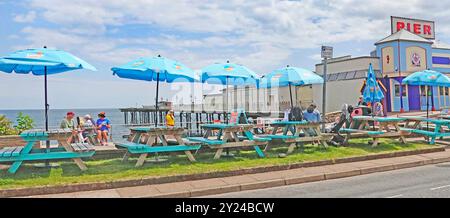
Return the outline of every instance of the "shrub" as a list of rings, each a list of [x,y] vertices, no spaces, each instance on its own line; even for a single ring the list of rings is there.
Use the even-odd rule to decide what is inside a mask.
[[[17,132],[15,128],[13,128],[12,123],[9,119],[5,118],[7,117],[3,115],[0,115],[0,135],[12,135],[17,134]]]
[[[15,130],[20,134],[22,132],[26,130],[31,129],[34,127],[34,122],[32,118],[28,115],[25,115],[21,112],[20,112],[17,117],[16,122],[17,120],[17,125],[14,126]]]

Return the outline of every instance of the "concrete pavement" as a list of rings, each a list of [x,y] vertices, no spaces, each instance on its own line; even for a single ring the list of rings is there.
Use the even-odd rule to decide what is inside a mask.
[[[417,198],[425,197],[430,198],[450,198],[450,163],[437,164],[398,170],[338,179],[286,186],[264,189],[231,193],[204,197],[249,198],[265,198],[269,197],[274,198],[280,197],[285,198],[359,198],[406,198],[410,197]]]
[[[447,151],[415,155],[371,160],[312,167],[299,168],[295,169],[253,174],[190,181],[150,185],[101,190],[46,195],[30,196],[33,197],[66,197],[70,198],[91,197],[195,197],[226,193],[260,189],[285,186],[297,184],[355,176],[373,173],[420,166],[446,162],[450,162],[450,150],[445,150]],[[276,197],[269,195],[265,195],[265,197]]]

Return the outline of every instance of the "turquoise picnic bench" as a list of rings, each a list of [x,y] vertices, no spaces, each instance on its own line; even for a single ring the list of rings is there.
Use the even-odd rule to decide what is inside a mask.
[[[196,161],[191,151],[196,151],[201,148],[201,144],[193,144],[191,143],[187,144],[183,141],[181,137],[184,132],[183,128],[176,127],[172,128],[164,127],[134,127],[130,129],[131,133],[128,141],[124,142],[116,143],[115,146],[120,149],[126,149],[127,151],[123,157],[123,161],[127,161],[130,156],[134,154],[140,155],[138,160],[135,166],[137,167],[142,166],[146,159],[149,154],[156,154],[166,152],[184,152],[190,161],[192,162]],[[173,136],[176,140],[177,145],[169,145],[167,138],[167,136]]]
[[[264,136],[271,139],[272,141],[269,146],[266,147],[266,151],[272,146],[276,145],[279,141],[283,142],[284,144],[288,144],[288,149],[286,154],[292,153],[297,146],[299,144],[319,142],[324,148],[328,147],[327,141],[331,139],[332,135],[323,133],[320,132],[320,123],[312,123],[305,121],[277,121],[270,124],[274,128],[271,135]],[[282,128],[282,134],[277,134],[280,128]],[[303,132],[304,136],[302,134]]]
[[[86,170],[87,168],[81,158],[86,158],[91,157],[95,154],[95,150],[93,146],[86,143],[77,143],[69,144],[67,140],[73,132],[69,129],[59,129],[50,131],[36,130],[25,131],[19,135],[26,141],[26,146],[10,147],[5,147],[0,150],[0,162],[12,162],[12,164],[8,170],[8,172],[13,174],[16,173],[24,161],[43,161],[63,159],[72,159],[78,166],[82,170]],[[40,149],[42,148],[32,148],[36,143],[42,141],[47,141],[50,140],[56,140],[63,147]]]
[[[223,150],[226,149],[248,147],[253,147],[259,157],[263,158],[265,155],[259,146],[266,146],[271,139],[265,138],[255,137],[251,131],[255,126],[251,124],[242,124],[232,123],[230,124],[204,124],[200,126],[206,130],[204,137],[188,137],[187,140],[195,142],[199,142],[211,148],[216,150],[214,157],[214,159],[219,159],[222,155]],[[213,131],[217,130],[218,132],[217,136],[213,138]],[[242,133],[242,135],[238,135]]]
[[[434,124],[434,130],[431,131],[429,130],[420,129],[402,128],[403,131],[407,131],[414,134],[423,135],[426,139],[428,138],[432,139],[428,142],[431,144],[435,144],[435,139],[437,138],[441,138],[450,136],[450,132],[445,132],[443,128],[441,127],[447,126],[447,128],[450,128],[450,120],[444,119],[423,119],[422,122],[426,122]]]
[[[403,130],[399,127],[399,123],[407,120],[406,118],[398,117],[383,117],[361,116],[356,116],[352,118],[352,122],[350,125],[351,128],[344,128],[340,129],[339,133],[345,133],[346,135],[344,138],[344,144],[347,144],[350,138],[356,138],[367,137],[373,139],[373,147],[377,146],[380,138],[399,138],[402,143],[406,143],[406,139],[405,136],[411,134],[408,132]],[[370,122],[375,122],[372,124],[370,126]],[[379,124],[375,127],[375,123]]]

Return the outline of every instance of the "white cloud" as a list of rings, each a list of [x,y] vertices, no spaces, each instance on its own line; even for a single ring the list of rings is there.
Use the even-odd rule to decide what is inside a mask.
[[[23,23],[28,23],[33,22],[36,18],[36,13],[35,11],[31,11],[26,14],[19,14],[14,17],[14,21],[16,22]]]

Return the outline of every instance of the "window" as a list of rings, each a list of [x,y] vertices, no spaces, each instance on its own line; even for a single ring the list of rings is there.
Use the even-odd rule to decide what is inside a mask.
[[[356,71],[351,71],[353,72],[348,72],[345,79],[353,79],[355,77]]]
[[[339,73],[337,80],[344,80],[346,78],[347,72],[343,72]]]
[[[339,74],[330,74],[329,80],[327,81],[335,81],[337,79],[338,75]]]
[[[449,96],[449,88],[448,87],[444,87],[445,95],[445,96]]]
[[[366,76],[366,71],[357,71],[355,74],[355,78],[365,78]]]
[[[426,86],[422,85],[421,87],[420,85],[420,90],[421,96],[426,96]],[[428,89],[428,96],[431,96],[431,89]]]
[[[395,91],[394,89],[395,97],[400,97],[400,84],[395,84],[394,87]],[[406,97],[406,85],[402,85],[402,96],[405,97]]]
[[[444,90],[445,88],[441,86],[439,88],[439,92],[440,96],[444,96]]]

